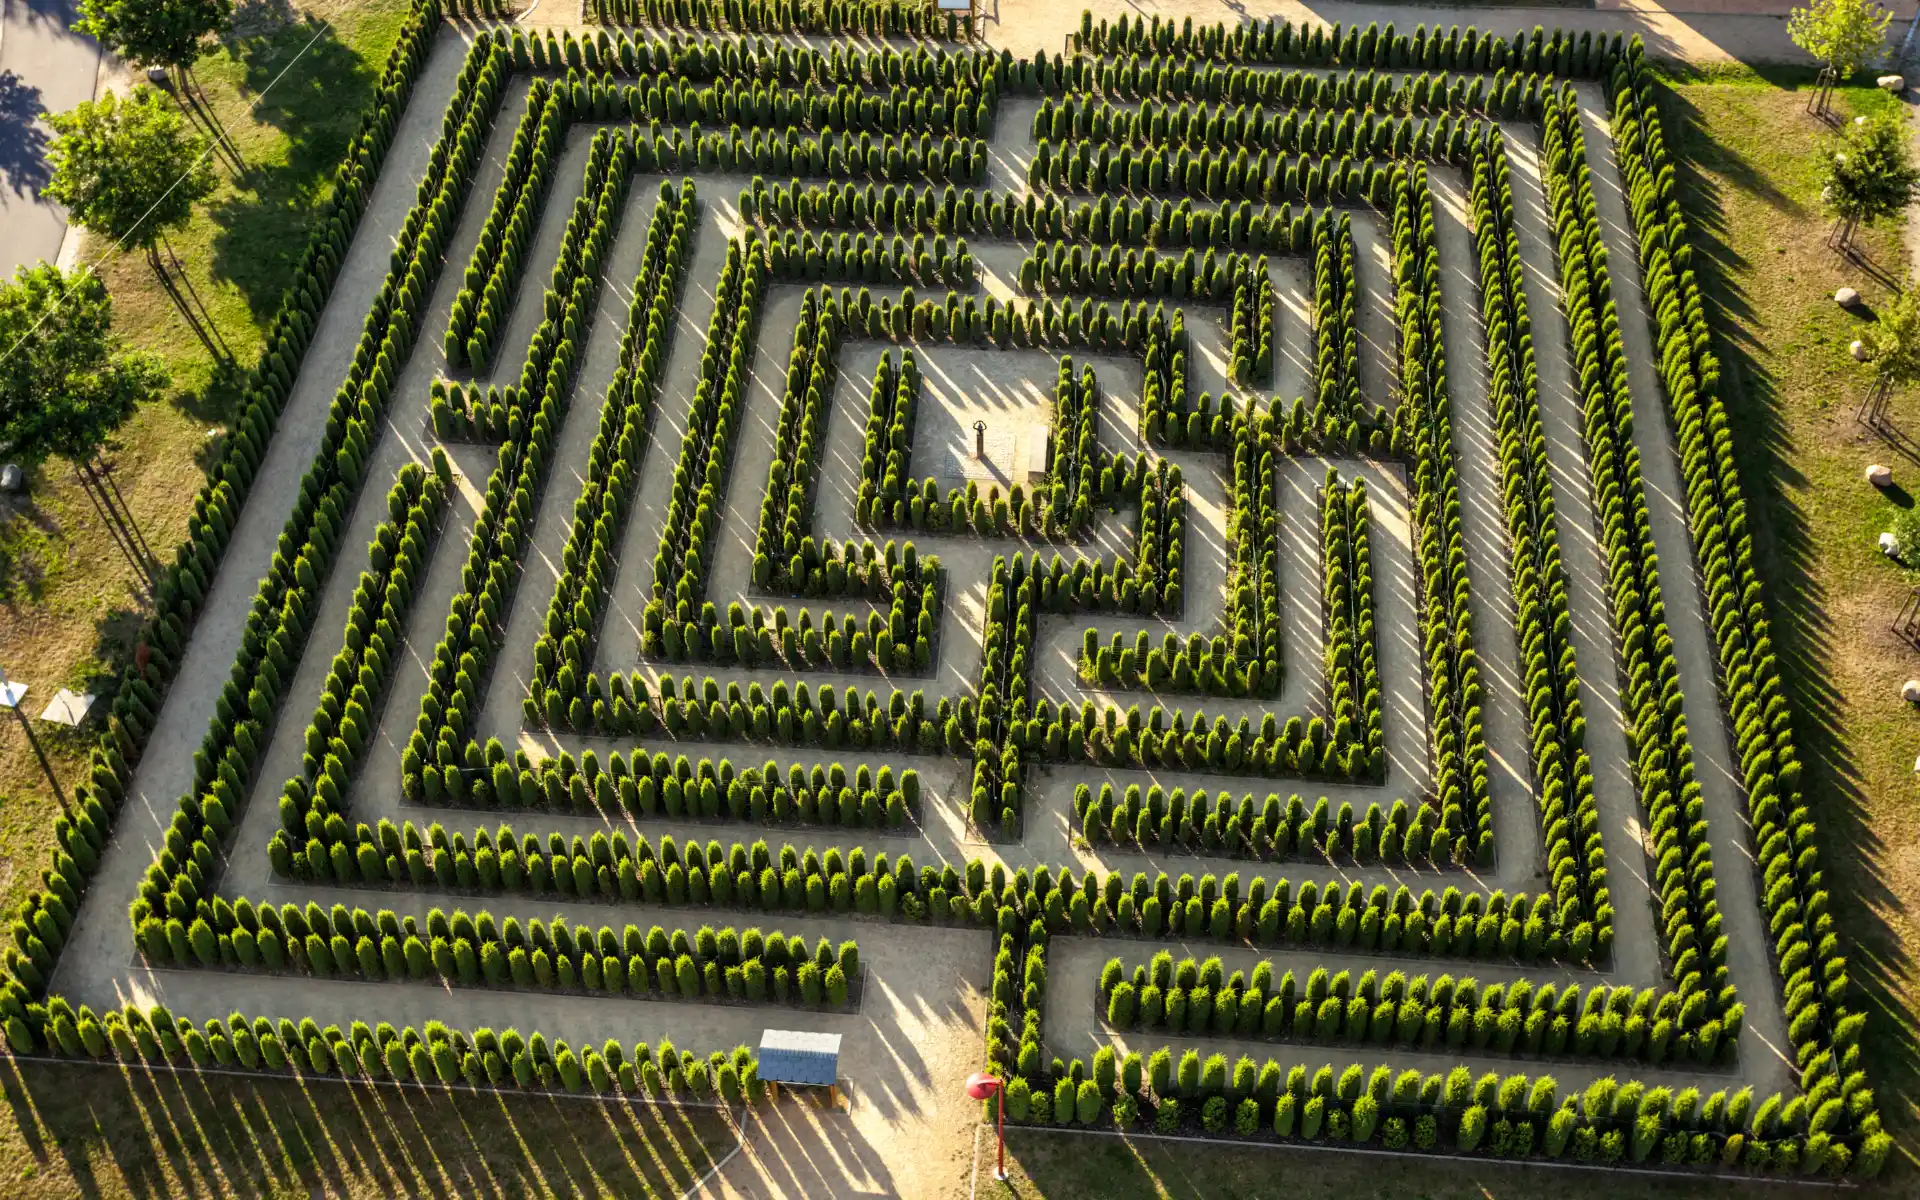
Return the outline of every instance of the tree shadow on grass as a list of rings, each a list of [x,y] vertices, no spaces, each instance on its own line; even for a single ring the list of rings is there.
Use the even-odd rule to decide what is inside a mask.
[[[718,1111],[440,1092],[358,1084],[149,1073],[142,1067],[53,1066],[0,1060],[0,1087],[27,1155],[41,1165],[57,1159],[86,1196],[127,1193],[145,1200],[177,1196],[341,1195],[353,1191],[417,1197],[680,1194],[733,1146],[734,1134]]]
[[[1763,329],[1740,281],[1758,267],[1732,246],[1722,179],[1796,218],[1807,219],[1805,209],[1775,189],[1758,166],[1712,137],[1702,113],[1683,95],[1664,90],[1660,107],[1669,144],[1675,152],[1677,192],[1693,232],[1694,263],[1722,367],[1721,391],[1749,516],[1754,552],[1798,747],[1804,762],[1803,793],[1817,814],[1830,888],[1848,898],[1838,906],[1852,949],[1849,974],[1872,993],[1867,1056],[1899,1064],[1877,1080],[1883,1090],[1912,1091],[1920,1049],[1912,1019],[1887,1001],[1903,987],[1913,969],[1898,934],[1881,915],[1898,902],[1884,881],[1890,849],[1873,828],[1860,767],[1848,739],[1845,698],[1834,681],[1839,636],[1820,575],[1821,551],[1801,499],[1811,484],[1801,470],[1786,400],[1768,366],[1774,332]]]
[[[288,140],[283,153],[249,163],[250,171],[234,192],[213,203],[209,213],[217,227],[213,243],[213,275],[239,289],[258,321],[265,323],[279,306],[305,244],[312,215],[371,100],[376,82],[375,67],[341,41],[329,25],[310,16],[259,36],[236,40],[230,49],[244,69],[243,89],[253,97],[253,118],[274,128]]]
[[[42,469],[35,468],[28,472],[28,490],[17,496],[0,497],[0,605],[38,604],[44,596],[45,571],[35,543],[59,536],[59,524],[33,497],[33,489],[46,477]]]
[[[231,421],[247,388],[253,359],[244,353],[231,361],[215,359],[211,362],[209,376],[204,385],[197,390],[182,389],[174,397],[175,408],[197,421],[216,426]],[[219,461],[223,438],[209,437],[194,449],[195,460],[203,469],[211,470]],[[180,337],[187,337],[183,318]]]
[[[35,195],[50,179],[50,171],[46,159],[47,134],[39,119],[43,106],[39,89],[28,84],[12,71],[0,72],[0,186],[19,196]]]

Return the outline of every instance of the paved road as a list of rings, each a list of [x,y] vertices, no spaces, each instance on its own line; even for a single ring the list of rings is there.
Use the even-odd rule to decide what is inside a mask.
[[[77,0],[0,0],[0,159],[0,278],[10,278],[20,266],[57,258],[68,223],[63,210],[37,196],[48,174],[44,154],[47,130],[37,120],[44,111],[62,111],[93,97],[101,53],[96,42],[68,28],[79,12]]]

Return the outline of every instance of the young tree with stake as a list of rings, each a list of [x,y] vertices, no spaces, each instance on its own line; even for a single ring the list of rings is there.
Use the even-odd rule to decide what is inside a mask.
[[[1892,14],[1873,0],[1814,0],[1808,7],[1791,10],[1787,26],[1790,40],[1823,65],[1818,84],[1810,100],[1809,112],[1827,112],[1833,89],[1854,74],[1882,50]]]
[[[1862,338],[1869,350],[1869,360],[1875,371],[1873,390],[1868,402],[1869,408],[1898,389],[1920,380],[1920,291],[1909,290],[1893,295],[1879,311],[1875,323],[1867,327]]]
[[[1837,221],[1829,244],[1845,252],[1851,248],[1854,234],[1862,224],[1871,226],[1883,219],[1903,212],[1920,186],[1920,174],[1911,161],[1904,121],[1862,118],[1849,127],[1844,136],[1825,145],[1821,164],[1822,202]]]

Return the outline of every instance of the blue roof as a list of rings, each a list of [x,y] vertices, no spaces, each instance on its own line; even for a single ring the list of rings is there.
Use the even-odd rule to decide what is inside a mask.
[[[764,1081],[809,1086],[830,1086],[836,1082],[838,1058],[842,1035],[835,1033],[820,1033],[769,1029],[764,1031],[758,1055],[758,1077]]]

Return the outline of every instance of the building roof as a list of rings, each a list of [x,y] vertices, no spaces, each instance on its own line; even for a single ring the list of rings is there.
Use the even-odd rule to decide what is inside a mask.
[[[763,1031],[758,1058],[758,1077],[764,1081],[809,1086],[828,1086],[836,1083],[838,1058],[842,1038],[840,1034],[767,1029]]]

